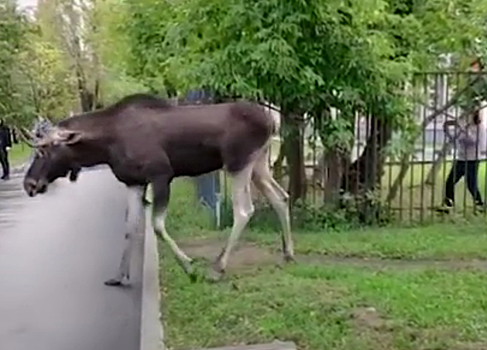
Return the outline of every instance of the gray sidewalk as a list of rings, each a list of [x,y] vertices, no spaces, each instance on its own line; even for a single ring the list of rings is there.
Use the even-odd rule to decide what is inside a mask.
[[[22,174],[15,174],[9,182],[0,182],[0,350],[138,350],[140,342],[142,239],[139,238],[132,269],[133,286],[124,288],[107,287],[102,282],[114,275],[118,267],[123,245],[126,201],[124,186],[117,182],[108,169],[82,172],[76,185],[63,180],[54,184],[47,194],[32,199],[27,197],[21,189]]]

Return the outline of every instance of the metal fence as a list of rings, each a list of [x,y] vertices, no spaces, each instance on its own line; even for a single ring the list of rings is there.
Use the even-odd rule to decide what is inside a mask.
[[[373,115],[354,113],[351,129],[352,139],[348,147],[337,149],[326,147],[316,123],[311,120],[302,127],[301,136],[304,160],[303,199],[307,204],[323,210],[343,209],[352,206],[357,214],[365,216],[364,221],[380,220],[380,216],[387,216],[388,220],[403,222],[421,222],[429,220],[440,220],[445,217],[440,209],[445,196],[446,183],[452,167],[459,158],[462,145],[460,136],[462,129],[475,113],[479,113],[482,123],[475,130],[479,151],[487,152],[487,142],[482,142],[482,137],[487,131],[487,77],[487,73],[453,72],[427,72],[417,74],[407,87],[411,100],[411,112],[418,131],[413,143],[406,142],[404,133],[397,131],[391,123]],[[455,202],[451,212],[458,215],[485,214],[482,207],[475,205],[464,177],[454,186]],[[281,174],[275,174],[279,182],[287,189],[289,178],[289,167],[281,153],[285,135],[282,133],[272,139],[269,157],[271,167],[280,163]],[[200,193],[206,192],[206,197],[216,194],[229,202],[229,180],[224,172],[212,174],[212,179],[200,180]],[[478,173],[477,184],[483,199],[487,198],[487,170],[485,154],[478,158]],[[447,121],[457,121],[459,126],[452,127],[453,141],[445,134],[444,126]],[[328,118],[341,118],[340,112],[331,109]],[[212,201],[212,209],[220,211],[221,202]],[[222,186],[215,186],[215,175]],[[278,113],[274,109],[270,108],[269,113]],[[212,184],[203,185],[204,180]]]
[[[388,130],[389,124],[372,115],[354,115],[353,142],[349,149],[341,152],[338,161],[332,156],[337,152],[332,149],[326,149],[312,124],[307,125],[303,133],[305,158],[306,180],[306,201],[320,206],[329,202],[333,192],[339,192],[340,201],[359,195],[363,197],[359,205],[368,206],[363,202],[374,202],[388,217],[399,221],[422,222],[426,220],[437,220],[441,215],[447,180],[455,160],[460,159],[462,127],[478,112],[481,122],[480,126],[473,128],[479,153],[487,151],[487,145],[483,136],[487,131],[486,73],[434,72],[416,74],[410,87],[415,92],[411,94],[412,114],[418,129],[417,137],[409,151],[400,153],[394,151],[397,145],[406,145],[405,135],[398,131]],[[455,202],[451,212],[465,216],[472,214],[486,214],[482,207],[474,204],[464,177],[455,186]],[[484,200],[487,196],[487,176],[485,155],[478,154],[478,187]],[[271,155],[271,165],[277,159],[283,137],[273,140]],[[461,126],[453,126],[453,141],[445,134],[444,127],[446,121],[456,121]],[[279,180],[286,186],[285,177]],[[370,215],[378,214],[373,211]]]

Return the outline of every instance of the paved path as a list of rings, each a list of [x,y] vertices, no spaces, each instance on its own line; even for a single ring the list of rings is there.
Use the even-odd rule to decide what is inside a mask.
[[[132,275],[134,282],[131,287],[117,288],[104,286],[103,281],[113,276],[118,266],[123,244],[124,217],[126,204],[124,187],[116,181],[109,171],[104,169],[82,172],[77,183],[71,184],[64,180],[54,184],[47,194],[29,199],[21,189],[21,175],[17,175],[8,182],[0,182],[0,350],[139,350],[141,285],[141,239],[136,250]]]

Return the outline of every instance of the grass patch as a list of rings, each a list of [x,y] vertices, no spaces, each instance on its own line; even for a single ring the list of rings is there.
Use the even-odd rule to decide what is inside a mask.
[[[473,222],[449,223],[440,223],[423,227],[397,228],[370,228],[359,230],[336,232],[296,232],[294,235],[297,253],[329,255],[343,257],[372,257],[392,259],[469,259],[474,258],[487,259],[487,240],[486,221],[481,218]],[[256,231],[248,233],[248,239],[262,245],[273,247],[278,247],[278,235]]]
[[[422,264],[423,260],[441,259],[451,260],[487,259],[487,236],[485,219],[479,218],[472,222],[446,222],[424,227],[367,229],[344,232],[295,232],[296,252],[305,256],[323,255],[342,258],[341,263],[310,261],[279,268],[272,262],[233,263],[226,281],[213,285],[202,282],[191,284],[175,261],[166,245],[160,243],[162,310],[167,345],[173,349],[190,349],[248,343],[270,342],[274,339],[295,341],[300,349],[395,349],[399,350],[436,349],[487,349],[487,302],[486,265],[474,267],[468,266]],[[220,233],[210,229],[207,213],[204,208],[195,205],[194,188],[185,180],[179,180],[173,187],[167,225],[170,234],[181,242],[190,242],[200,250],[204,242],[213,241],[215,246],[222,247],[229,230]],[[245,231],[242,239],[270,252],[279,248],[278,230],[254,230]],[[413,268],[407,264],[388,264],[386,259],[380,266],[368,263],[367,258],[415,260],[420,263]],[[203,274],[209,262],[205,259],[198,259],[198,268]],[[236,251],[230,261],[243,261]],[[215,247],[208,255],[212,260],[218,251]],[[349,257],[364,258],[357,262]],[[194,250],[186,250],[194,257]]]
[[[251,343],[269,342],[275,339],[296,341],[299,349],[447,349],[482,342],[487,346],[487,289],[483,272],[477,271],[442,271],[433,269],[376,271],[364,267],[296,265],[281,269],[271,266],[233,273],[230,280],[216,285],[201,283],[191,284],[175,263],[167,259],[162,277],[163,289],[163,311],[167,345],[175,349],[187,349]]]
[[[9,152],[9,159],[12,166],[17,166],[21,165],[28,160],[31,154],[32,150],[29,146],[24,143],[20,142],[18,144],[14,144]]]

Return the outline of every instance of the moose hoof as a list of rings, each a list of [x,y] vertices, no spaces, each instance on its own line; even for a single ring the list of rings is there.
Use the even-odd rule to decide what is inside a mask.
[[[178,262],[184,271],[188,276],[193,282],[196,280],[196,274],[195,269],[193,265],[193,261],[192,260],[186,261],[178,260]]]
[[[111,279],[106,281],[103,283],[107,286],[120,286],[122,285],[122,281],[117,279]]]
[[[184,266],[184,269],[189,278],[191,282],[191,283],[195,283],[197,280],[198,275],[197,274],[193,265],[192,266],[192,262],[188,263]]]
[[[224,270],[217,270],[214,268],[210,268],[208,271],[206,278],[208,282],[213,283],[220,282],[224,275]]]
[[[195,272],[191,272],[193,273],[188,274],[188,276],[190,280],[191,283],[195,283],[199,281],[198,280],[199,275]]]
[[[289,253],[284,255],[284,259],[285,263],[295,263],[296,261],[296,260],[293,254],[289,254]]]

